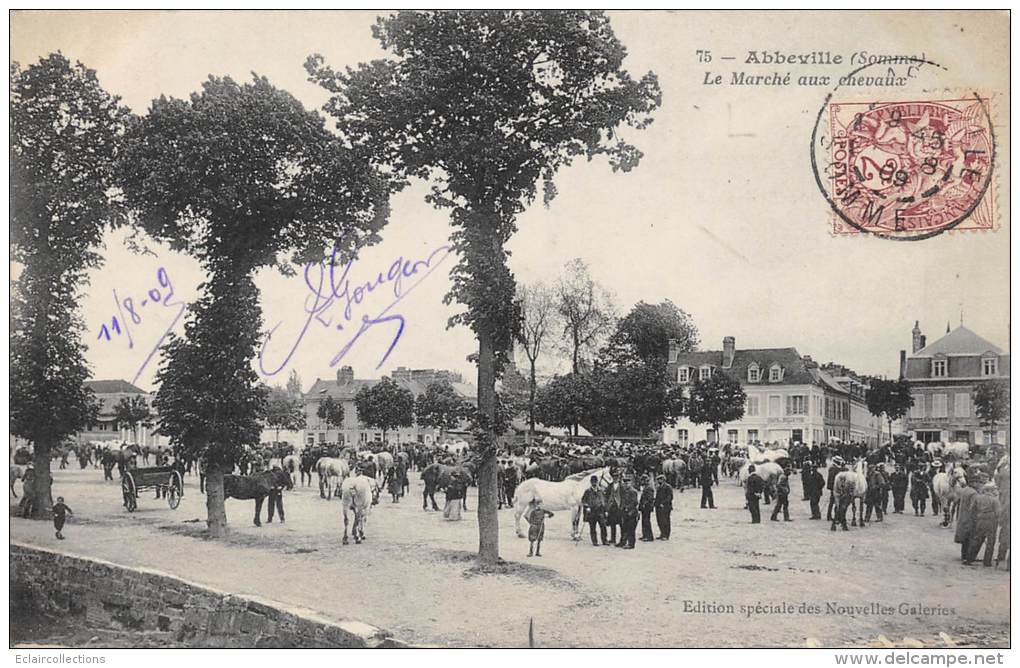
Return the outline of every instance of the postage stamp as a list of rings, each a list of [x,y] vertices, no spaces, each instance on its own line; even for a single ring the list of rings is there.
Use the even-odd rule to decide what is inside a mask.
[[[832,205],[832,232],[837,235],[869,233],[891,238],[912,239],[926,238],[948,230],[993,230],[996,221],[992,173],[994,165],[995,142],[986,99],[974,98],[916,101],[830,103],[826,114],[831,138],[826,196]]]

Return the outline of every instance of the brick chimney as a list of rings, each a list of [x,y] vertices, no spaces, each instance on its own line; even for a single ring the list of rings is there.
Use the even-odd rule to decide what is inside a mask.
[[[354,381],[354,372],[352,366],[342,366],[337,372],[336,381],[338,385],[345,385]]]
[[[727,336],[723,338],[723,359],[722,364],[723,368],[727,369],[732,367],[735,351],[735,338],[732,336]]]
[[[905,377],[906,367],[906,351],[901,349],[900,354],[899,379],[903,379]]]

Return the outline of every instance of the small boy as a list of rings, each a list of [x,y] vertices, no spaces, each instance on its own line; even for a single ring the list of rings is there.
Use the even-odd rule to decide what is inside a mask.
[[[73,515],[72,511],[64,502],[64,497],[58,497],[57,502],[52,508],[54,526],[56,530],[56,538],[63,541],[62,529],[65,523],[67,515]]]
[[[554,513],[541,508],[541,499],[534,499],[529,505],[533,508],[527,512],[526,518],[530,525],[529,532],[529,550],[528,557],[535,556],[541,557],[541,543],[544,536],[544,524],[546,517],[553,517]]]

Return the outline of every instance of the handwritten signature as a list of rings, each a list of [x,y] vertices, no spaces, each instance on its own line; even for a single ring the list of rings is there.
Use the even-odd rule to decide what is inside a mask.
[[[283,323],[279,322],[269,330],[259,354],[259,365],[263,376],[274,376],[284,369],[297,350],[313,322],[336,331],[348,333],[353,332],[330,361],[330,367],[336,366],[365,334],[375,326],[390,323],[395,329],[389,346],[377,365],[377,370],[385,363],[403,334],[406,322],[402,314],[394,312],[394,308],[424,280],[443,263],[453,250],[448,244],[434,249],[425,259],[411,260],[399,257],[392,262],[385,273],[380,271],[375,278],[367,281],[355,281],[350,276],[355,259],[343,264],[339,263],[335,246],[328,263],[307,263],[304,269],[304,281],[310,293],[305,299],[304,306],[306,317],[298,334],[281,362],[275,366],[266,366],[266,354],[274,334]],[[384,287],[389,287],[393,298],[379,310],[373,309],[357,317],[358,306],[368,309],[367,299],[376,291],[385,292]]]
[[[144,370],[185,313],[187,306],[184,302],[172,301],[175,291],[166,269],[160,266],[156,273],[157,286],[149,289],[141,299],[129,297],[121,298],[116,289],[112,290],[117,313],[99,327],[98,340],[112,341],[116,337],[126,336],[129,349],[134,349],[134,339],[131,327],[143,324],[143,314],[147,316],[150,311],[149,306],[159,306],[163,308],[178,308],[177,313],[146,356],[131,382],[136,383]]]

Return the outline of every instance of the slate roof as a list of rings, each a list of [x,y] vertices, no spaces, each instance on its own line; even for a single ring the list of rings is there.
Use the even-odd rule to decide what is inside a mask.
[[[762,385],[776,384],[787,385],[818,384],[818,377],[812,371],[819,373],[816,369],[808,369],[803,359],[795,348],[744,349],[735,351],[731,368],[723,369],[723,351],[703,351],[678,354],[677,367],[686,366],[697,368],[706,364],[722,370],[743,383],[747,382],[747,370],[755,362],[761,370]],[[769,367],[778,363],[784,370],[783,379],[777,383],[770,383],[768,379]]]
[[[84,383],[85,386],[91,389],[97,394],[117,393],[130,394],[147,394],[145,391],[124,380],[91,380]]]
[[[961,325],[937,340],[915,353],[910,357],[933,357],[938,354],[951,355],[970,355],[979,356],[987,352],[998,354],[1003,353],[1000,348]]]

